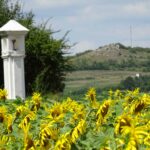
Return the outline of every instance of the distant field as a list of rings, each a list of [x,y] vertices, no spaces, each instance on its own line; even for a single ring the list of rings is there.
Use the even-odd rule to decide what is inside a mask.
[[[66,86],[65,89],[65,93],[70,93],[76,91],[82,90],[86,88],[87,89],[91,87],[102,88],[114,86],[120,83],[120,81],[125,79],[126,77],[130,76],[135,77],[136,74],[139,73],[142,75],[150,75],[150,72],[146,72],[128,71],[107,71],[95,70],[92,70],[88,71],[74,71],[70,73],[67,74],[67,77],[65,82]]]

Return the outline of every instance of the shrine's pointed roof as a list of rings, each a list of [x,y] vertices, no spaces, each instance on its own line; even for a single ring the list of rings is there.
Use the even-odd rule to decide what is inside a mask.
[[[9,21],[4,25],[0,28],[0,32],[14,32],[12,31],[16,32],[18,31],[21,32],[28,32],[29,30],[25,27],[16,21],[15,20],[11,20]]]

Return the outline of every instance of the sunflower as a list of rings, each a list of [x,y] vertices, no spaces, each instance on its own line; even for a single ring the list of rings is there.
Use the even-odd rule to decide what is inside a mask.
[[[36,150],[34,142],[31,137],[31,136],[28,135],[25,141],[24,146],[24,150]]]
[[[86,110],[84,105],[79,103],[79,102],[76,101],[71,99],[72,98],[66,98],[68,99],[64,102],[62,104],[64,112],[71,112],[72,116],[70,119],[70,123],[73,124],[78,120],[81,119],[85,118],[86,114]]]
[[[117,99],[122,97],[122,94],[120,90],[118,88],[114,93],[115,98]]]
[[[147,136],[144,140],[144,144],[150,147],[150,132],[148,136],[147,134]]]
[[[13,130],[12,126],[13,122],[13,116],[10,114],[8,114],[6,118],[6,122],[8,134],[9,132],[10,134]]]
[[[146,130],[145,126],[136,126],[138,127],[134,126],[128,127],[129,126],[124,126],[122,130],[122,134],[124,137],[128,135],[129,136],[129,140],[127,144],[127,148],[125,149],[129,150],[127,149],[131,150],[133,149],[137,150],[140,144],[143,144],[145,138],[148,134],[146,131]]]
[[[78,111],[81,110],[85,109],[84,105],[77,102],[78,101],[72,100],[69,96],[66,101],[65,101],[61,104],[63,108],[63,111],[66,112],[68,111],[73,112],[73,113]]]
[[[124,114],[118,117],[116,122],[117,122],[115,126],[115,134],[121,134],[122,132],[123,127],[127,126],[130,127],[132,126],[132,117],[126,114]]]
[[[41,105],[42,98],[40,93],[34,92],[36,93],[33,93],[32,99],[31,99],[33,104],[31,108],[31,111],[37,111],[40,107],[40,103]]]
[[[28,125],[30,121],[30,120],[34,120],[36,115],[35,114],[33,111],[30,111],[24,118],[18,126],[18,127],[26,130],[26,126],[28,129]]]
[[[56,103],[58,102],[54,103],[54,104],[50,110],[48,110],[49,112],[48,118],[52,119],[52,120],[57,122],[57,121],[61,120],[64,116],[64,112],[63,105],[60,103]]]
[[[111,88],[108,92],[109,97],[112,99],[113,97],[113,92]]]
[[[117,120],[117,122],[115,128],[115,133],[116,135],[120,134],[123,139],[124,137],[124,140],[127,136],[128,137],[127,148],[125,149],[129,150],[127,149],[131,150],[133,149],[137,150],[136,149],[140,146],[138,145],[143,143],[143,139],[148,135],[148,129],[146,125],[142,126],[141,127],[137,119],[138,118],[134,118],[129,115],[125,114],[122,114],[124,115],[118,117]]]
[[[9,136],[4,135],[0,135],[0,149],[3,150],[4,149],[5,150],[6,143],[7,145],[10,140]]]
[[[72,130],[70,134],[72,143],[75,143],[76,141],[80,136],[81,135],[85,132],[86,128],[86,121],[82,119],[81,119],[76,127]]]
[[[139,113],[143,110],[149,105],[150,101],[150,96],[146,94],[144,94],[141,98],[134,100],[131,105],[130,111],[131,113],[135,113],[135,114]]]
[[[96,100],[96,92],[95,88],[90,88],[87,93],[86,96],[86,98],[90,100],[92,102]]]
[[[75,124],[76,121],[82,119],[84,119],[86,115],[86,111],[81,109],[82,110],[79,109],[75,112],[74,113],[72,118],[70,118],[70,122],[71,124]]]
[[[127,91],[126,94],[125,98],[124,98],[126,103],[129,104],[134,100],[138,98],[139,96],[139,90],[140,92],[139,88],[137,88],[133,91]]]
[[[3,89],[0,89],[0,100],[6,100],[7,98],[7,94],[8,96],[7,90]]]
[[[70,137],[70,133],[68,132],[66,133],[61,135],[61,136],[58,141],[57,141],[55,145],[54,150],[71,150],[71,144]]]
[[[29,109],[25,106],[18,106],[16,109],[16,114],[15,112],[16,120],[20,115],[24,115],[28,113],[29,111]]]
[[[3,123],[6,118],[7,114],[6,116],[7,111],[6,107],[2,106],[0,108],[0,123]]]
[[[47,124],[42,124],[41,127],[40,136],[39,134],[40,138],[40,147],[44,148],[48,148],[49,147],[50,148],[51,147],[50,140],[50,139],[56,141],[58,138],[59,130],[60,129],[53,127],[53,123],[55,122],[51,122]]]
[[[130,137],[129,141],[126,147],[126,150],[138,150],[138,144],[135,138],[134,137]]]
[[[86,95],[86,99],[90,101],[90,106],[91,104],[92,108],[96,108],[96,110],[99,106],[99,104],[96,99],[96,92],[95,88],[90,88],[87,93]]]
[[[97,120],[96,122],[97,126],[97,127],[103,123],[104,122],[105,122],[109,113],[109,109],[112,102],[111,100],[105,100],[102,105],[101,104],[96,114]]]

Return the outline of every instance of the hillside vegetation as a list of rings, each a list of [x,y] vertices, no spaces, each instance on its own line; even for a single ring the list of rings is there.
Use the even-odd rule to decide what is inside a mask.
[[[150,48],[134,47],[135,48],[127,47],[119,43],[115,43],[117,44],[110,44],[99,48],[95,50],[89,50],[85,52],[77,54],[74,56],[70,57],[70,62],[72,65],[72,70],[97,70],[95,69],[102,70],[134,70],[149,71],[150,69]]]

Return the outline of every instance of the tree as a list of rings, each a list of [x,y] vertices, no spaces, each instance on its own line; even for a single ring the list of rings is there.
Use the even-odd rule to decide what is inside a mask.
[[[121,88],[121,89],[125,89],[132,90],[135,88],[136,88],[136,83],[134,82],[134,78],[130,76],[128,77],[124,80],[122,80],[120,84]]]
[[[51,91],[52,92],[58,92],[63,91],[64,87],[64,83],[63,82],[65,77],[65,73],[64,72],[68,66],[66,58],[62,55],[64,55],[64,51],[63,50],[67,49],[70,47],[67,43],[66,38],[67,33],[61,39],[57,39],[53,38],[53,33],[55,32],[50,29],[46,29],[46,24],[44,23],[38,26],[33,25],[34,19],[34,15],[32,12],[26,13],[26,14],[22,12],[20,8],[21,8],[19,3],[9,5],[8,1],[6,0],[0,0],[1,7],[5,11],[1,11],[2,15],[0,17],[0,25],[2,25],[8,21],[10,19],[15,19],[28,28],[30,31],[26,37],[26,50],[25,67],[26,89],[27,92],[30,93],[34,91],[47,92]],[[4,15],[7,10],[8,14],[6,16]],[[2,79],[1,78],[0,83],[2,83]],[[0,64],[2,68],[2,63]]]
[[[68,45],[66,45],[65,36],[62,39],[58,40],[54,39],[52,35],[54,33],[50,30],[46,30],[45,26],[42,26],[38,27],[34,27],[30,28],[30,31],[27,37],[26,44],[26,53],[27,55],[25,63],[26,75],[28,77],[26,80],[27,85],[29,83],[30,85],[26,86],[30,89],[37,90],[41,92],[46,92],[50,90],[50,91],[54,92],[63,91],[64,85],[63,81],[64,79],[64,72],[67,66],[66,60],[63,56],[63,53],[64,54],[62,50],[68,48]]]

